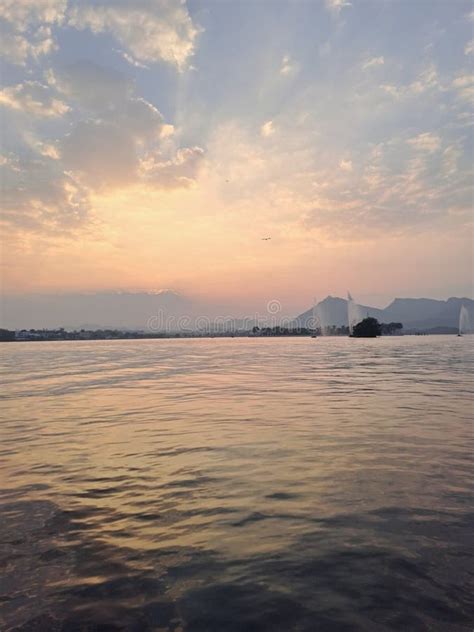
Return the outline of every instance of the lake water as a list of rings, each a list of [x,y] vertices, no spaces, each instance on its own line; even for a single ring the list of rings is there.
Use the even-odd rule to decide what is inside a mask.
[[[209,632],[391,630],[473,630],[473,494],[472,373],[474,337],[436,336],[361,340],[345,338],[230,339],[19,343],[1,344],[2,410],[0,457],[1,566],[0,603],[2,630],[84,632],[140,631]]]

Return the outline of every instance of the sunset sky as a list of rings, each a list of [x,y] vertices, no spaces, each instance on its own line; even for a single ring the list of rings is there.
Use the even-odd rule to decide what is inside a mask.
[[[2,0],[0,7],[2,82],[0,97],[2,152],[0,158],[3,217],[1,248],[2,280],[4,294],[173,290],[188,297],[252,309],[275,297],[294,313],[311,305],[314,296],[345,295],[348,287],[360,301],[384,306],[393,296],[472,296],[472,79],[474,13],[471,2],[370,0],[281,1],[65,0]]]

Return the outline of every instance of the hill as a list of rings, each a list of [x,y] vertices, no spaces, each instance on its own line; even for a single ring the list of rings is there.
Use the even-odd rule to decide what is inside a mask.
[[[397,322],[403,323],[405,331],[422,331],[433,330],[437,328],[457,328],[459,323],[459,315],[462,304],[466,307],[469,317],[471,330],[474,329],[474,300],[467,298],[450,297],[447,301],[422,298],[397,298],[389,305],[383,309],[358,304],[360,319],[368,316],[376,318],[382,323]],[[317,305],[315,309],[311,308],[299,315],[292,324],[298,327],[310,327],[315,315],[323,327],[334,325],[338,327],[348,325],[347,308],[347,300],[337,297],[328,296]]]
[[[348,325],[347,309],[347,300],[337,297],[328,296],[322,301],[317,304],[316,309],[311,308],[299,315],[292,324],[297,327],[310,327],[313,321],[315,313],[321,324],[324,327],[333,325],[339,327]],[[370,316],[382,321],[383,310],[363,305],[358,305],[361,319],[367,316]]]

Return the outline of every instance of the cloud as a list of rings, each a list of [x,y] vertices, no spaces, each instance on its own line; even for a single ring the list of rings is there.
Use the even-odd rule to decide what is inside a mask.
[[[187,187],[191,186],[198,176],[204,164],[204,152],[202,148],[197,147],[179,149],[174,157],[168,160],[160,160],[160,155],[149,154],[141,163],[141,175],[145,181],[161,188],[170,188]]]
[[[297,64],[292,61],[290,55],[284,55],[281,62],[280,69],[280,74],[286,76],[292,75],[296,73],[298,69]]]
[[[351,160],[346,160],[342,159],[339,164],[339,166],[342,171],[351,172],[352,172],[353,168],[353,165]]]
[[[188,66],[190,57],[194,54],[196,40],[199,30],[194,24],[189,14],[184,0],[136,0],[132,3],[128,0],[116,0],[112,3],[101,0],[93,3],[82,2],[71,9],[68,24],[78,29],[89,29],[94,33],[111,33],[126,50],[130,60],[152,63],[162,60],[173,65],[182,71]]]
[[[173,125],[165,122],[163,116],[154,105],[136,95],[133,83],[123,74],[88,61],[81,61],[55,71],[49,70],[44,73],[49,86],[42,86],[45,95],[56,91],[73,109],[73,125],[68,132],[57,144],[43,143],[36,138],[32,144],[39,152],[50,157],[60,158],[65,170],[70,173],[86,188],[95,191],[123,188],[142,181],[154,187],[188,186],[198,173],[202,150],[182,148],[175,150],[175,129]],[[5,97],[11,107],[12,96],[9,92]],[[19,107],[24,105],[17,96],[15,106]],[[38,105],[36,109],[45,115],[46,109]],[[149,165],[148,171],[143,168],[144,163]],[[32,111],[31,102],[26,102]]]
[[[345,189],[334,186],[325,189],[308,210],[302,213],[302,225],[309,230],[315,230],[332,238],[355,240],[373,239],[377,235],[392,235],[411,234],[415,231],[434,230],[442,224],[449,225],[449,221],[456,216],[457,222],[467,225],[471,219],[470,187],[466,185],[465,176],[453,180],[452,174],[446,172],[443,164],[436,166],[424,154],[408,161],[398,173],[383,169],[367,170],[367,174],[373,176],[372,182],[365,178],[361,183],[355,182]],[[448,156],[447,161],[451,160],[453,156]]]
[[[436,67],[432,64],[430,64],[421,72],[413,82],[404,85],[384,84],[381,87],[386,93],[397,99],[412,98],[417,96],[426,92],[440,90],[441,88]]]
[[[161,128],[160,136],[163,140],[164,139],[172,137],[175,133],[175,127],[171,124],[163,124]]]
[[[55,140],[47,139],[42,139],[33,131],[24,127],[21,135],[23,144],[34,152],[44,157],[47,157],[54,160],[59,160],[61,157],[59,149]]]
[[[362,69],[365,70],[383,65],[384,65],[384,59],[383,55],[378,57],[373,57],[365,61],[362,66]]]
[[[135,59],[125,51],[118,51],[125,60],[126,61],[131,65],[137,68],[145,69],[149,69],[149,66],[140,62]]]
[[[114,109],[107,111],[108,116],[80,121],[73,128],[64,138],[61,143],[61,153],[65,168],[75,174],[82,183],[95,190],[125,187],[141,179],[143,175],[140,168],[143,153],[155,152],[159,151],[163,128],[163,118],[160,112],[151,104],[141,98],[130,98],[117,103]]]
[[[235,127],[225,127],[210,147],[210,173],[215,165],[226,165],[218,180],[229,178],[229,184],[224,185],[221,194],[229,208],[240,214],[251,213],[252,209],[259,208],[259,217],[277,226],[283,223],[286,232],[304,229],[324,238],[354,241],[374,239],[381,236],[436,230],[438,226],[463,225],[469,221],[469,175],[459,162],[463,147],[456,147],[442,157],[436,148],[445,145],[441,134],[421,132],[410,139],[413,152],[407,152],[407,137],[390,137],[375,145],[354,143],[351,156],[338,157],[334,145],[339,140],[331,129],[315,141],[306,128],[298,139],[294,130],[284,126],[272,142],[272,153],[268,152],[265,139]],[[345,145],[348,137],[343,133]],[[288,161],[290,150],[292,159]]]
[[[27,37],[20,32],[15,32],[7,23],[0,23],[0,55],[5,59],[15,64],[24,66],[29,58],[36,60],[41,56],[49,53],[57,48],[51,35],[51,29],[44,27],[38,28],[33,35]]]
[[[137,178],[138,160],[133,136],[125,127],[106,121],[80,121],[69,134],[62,140],[61,152],[66,170],[75,174],[84,185],[96,189],[127,186]]]
[[[363,178],[357,177],[343,189],[335,183],[324,192],[316,208],[308,214],[307,221],[328,231],[333,229],[350,236],[359,225],[373,233],[383,229],[399,234],[406,231],[430,229],[456,216],[461,224],[470,221],[470,175],[459,163],[463,148],[457,142],[450,145],[440,154],[442,140],[439,135],[431,133],[421,133],[411,139],[393,138],[375,146],[368,156],[365,165],[362,169]],[[406,152],[406,142],[417,151],[411,154]]]
[[[417,79],[408,86],[408,92],[415,94],[420,94],[428,90],[433,89],[439,89],[440,87],[438,76],[436,68],[433,64],[431,64],[421,72]]]
[[[49,81],[69,102],[73,101],[78,108],[86,110],[88,114],[92,113],[102,121],[115,124],[132,135],[136,141],[155,140],[170,133],[170,126],[163,132],[164,121],[163,117],[157,108],[144,99],[137,97],[132,82],[121,73],[111,69],[105,68],[91,62],[78,62],[54,74],[51,70],[47,74]]]
[[[462,148],[459,143],[455,143],[445,148],[442,155],[443,164],[443,168],[445,175],[449,177],[454,176],[458,173],[459,169],[459,162],[462,157],[463,153]]]
[[[326,8],[332,13],[338,15],[342,9],[351,7],[352,3],[347,0],[325,0]]]
[[[88,191],[70,174],[64,171],[58,161],[35,153],[23,147],[21,155],[11,155],[0,163],[0,185],[2,204],[2,223],[6,226],[16,227],[26,231],[61,232],[76,229],[84,224],[90,211],[90,205]]]
[[[0,10],[0,17],[5,20],[15,25],[17,28],[25,30],[32,23],[42,22],[43,23],[60,23],[63,19],[68,0],[2,0],[2,4]]]
[[[407,143],[417,150],[422,152],[433,153],[439,149],[441,145],[441,141],[440,137],[436,134],[430,133],[421,133],[415,137],[408,139]]]
[[[59,160],[61,157],[57,147],[53,144],[47,143],[38,143],[38,150],[42,156],[48,157],[55,160]]]
[[[474,100],[474,75],[470,74],[471,75],[465,74],[467,75],[461,75],[457,77],[453,80],[452,85],[461,99],[471,102]]]
[[[67,4],[67,0],[3,0],[0,9],[0,54],[6,59],[15,64],[24,66],[29,59],[37,60],[42,56],[46,55],[56,48],[52,33],[51,27],[56,24],[61,24],[64,19]]]
[[[464,50],[464,54],[467,55],[474,54],[474,39],[472,39],[465,45]]]
[[[289,137],[285,125],[272,142],[272,153],[268,152],[264,137],[252,137],[251,132],[236,125],[224,127],[209,148],[209,172],[213,173],[215,164],[221,169],[217,182],[227,177],[230,182],[219,189],[224,203],[237,214],[252,214],[252,209],[259,208],[259,218],[289,232],[309,231],[324,238],[354,241],[375,239],[380,236],[430,230],[456,214],[456,223],[468,222],[469,197],[466,193],[467,174],[459,169],[454,178],[446,170],[458,155],[447,155],[442,161],[434,150],[435,137],[419,135],[417,152],[407,152],[406,138],[390,138],[376,145],[354,145],[352,157],[337,158],[334,146],[337,139],[329,128],[326,136],[315,141],[306,128],[298,139],[293,128]],[[288,161],[290,150],[292,159]]]
[[[6,224],[28,231],[47,232],[81,229],[94,218],[91,208],[92,194],[106,192],[139,184],[154,188],[189,187],[197,177],[204,162],[202,149],[195,147],[179,147],[174,125],[165,122],[163,116],[153,104],[137,96],[134,85],[125,75],[90,62],[83,61],[55,70],[48,69],[43,73],[47,83],[28,81],[4,88],[0,93],[4,134],[4,152],[1,165],[3,220]],[[48,119],[58,119],[57,123],[43,123]]]
[[[78,110],[84,110],[85,118],[76,123],[60,144],[60,152],[66,169],[75,175],[81,183],[93,190],[98,191],[127,187],[140,181],[154,187],[188,187],[198,174],[202,160],[203,150],[198,148],[181,148],[174,150],[174,126],[165,123],[162,115],[154,105],[135,95],[134,86],[121,74],[88,62],[82,62],[65,68],[61,72],[48,74],[50,83],[56,87],[59,92],[75,102]]]
[[[262,125],[260,129],[260,133],[262,137],[268,137],[274,134],[275,130],[275,128],[272,120],[269,120]]]
[[[19,111],[25,114],[41,118],[59,117],[68,112],[69,106],[61,100],[54,97],[49,86],[46,86],[36,81],[26,81],[15,86],[7,87],[0,91],[0,104],[8,108]]]
[[[73,101],[76,106],[80,106],[93,111],[103,111],[114,108],[117,103],[122,103],[134,95],[134,87],[131,81],[123,74],[110,68],[106,68],[89,61],[79,61],[55,71],[49,70],[46,74],[48,83],[56,88],[69,101]]]
[[[115,120],[118,125],[129,132],[137,143],[154,142],[163,137],[163,127],[164,120],[162,115],[156,107],[142,98],[133,98],[127,100],[122,107],[117,107],[115,114]],[[165,137],[167,132],[164,132]]]

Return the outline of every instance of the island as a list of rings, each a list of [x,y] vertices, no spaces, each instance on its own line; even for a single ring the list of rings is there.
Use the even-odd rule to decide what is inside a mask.
[[[382,334],[382,327],[376,318],[370,317],[366,317],[361,321],[354,326],[352,332],[351,337],[356,338],[374,338]]]

